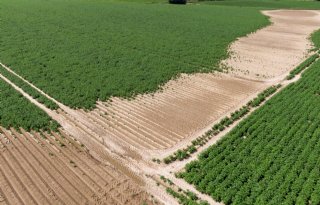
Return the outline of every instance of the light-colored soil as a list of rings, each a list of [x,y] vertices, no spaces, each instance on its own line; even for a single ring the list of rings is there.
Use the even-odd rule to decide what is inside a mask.
[[[161,201],[168,204],[174,204],[172,198],[168,197],[163,190],[156,186],[151,177],[145,175],[163,175],[173,180],[177,185],[186,189],[195,190],[192,186],[178,179],[174,179],[171,172],[183,167],[185,162],[179,162],[170,166],[159,165],[151,162],[151,158],[161,158],[190,143],[191,140],[201,135],[219,120],[245,104],[268,86],[281,82],[287,73],[306,58],[309,50],[312,46],[307,37],[315,30],[320,27],[320,15],[314,11],[282,11],[264,11],[263,13],[271,17],[272,25],[238,40],[230,46],[231,57],[222,63],[232,66],[232,71],[227,74],[216,73],[204,74],[181,75],[178,79],[168,82],[160,91],[153,94],[140,95],[131,100],[113,98],[107,102],[97,102],[97,108],[91,111],[77,110],[72,109],[60,103],[30,83],[26,81],[45,96],[58,104],[60,108],[55,111],[48,109],[0,74],[0,78],[6,81],[24,96],[43,110],[62,125],[64,131],[84,144],[92,156],[101,163],[115,168],[115,173],[120,173],[119,178],[126,177],[134,185],[144,186],[148,192],[153,194]],[[15,172],[3,171],[1,165],[0,174],[0,183],[6,183],[5,186],[0,186],[0,203],[10,199],[16,202],[23,200],[30,202],[38,200],[52,200],[42,196],[43,192],[36,193],[31,189],[42,190],[36,183],[32,181],[33,177],[28,176],[21,168]],[[86,185],[82,184],[83,178],[74,176],[69,176],[74,178],[76,185],[72,178],[68,189],[74,185],[75,189],[71,191],[65,191],[73,197],[65,197],[71,202],[81,202],[93,200]],[[11,188],[20,184],[22,180],[31,187]],[[7,185],[9,179],[4,176],[12,177],[12,186]],[[25,165],[17,163],[11,170]],[[11,72],[24,80],[23,78],[6,67]],[[11,166],[7,161],[7,170]],[[213,142],[219,140],[215,138]],[[5,160],[4,156],[0,159]]]
[[[318,29],[320,26],[320,12],[316,11],[294,10],[295,11],[285,10],[275,10],[273,11],[262,11],[263,14],[270,17],[272,24],[256,32],[234,42],[230,47],[231,56],[226,60],[222,61],[222,64],[231,69],[234,75],[252,79],[268,79],[280,76],[286,73],[301,63],[302,60],[308,55],[308,51],[312,48],[312,44],[308,39],[311,33]]]
[[[35,132],[29,133],[21,129],[21,134],[14,129],[8,130],[0,127],[0,192],[0,202],[4,202],[8,204],[108,204],[112,205],[119,204],[130,204],[134,205],[146,202],[150,202],[148,195],[141,189],[129,178],[111,166],[102,164],[93,158],[80,143],[71,139],[65,132],[48,134]]]
[[[251,82],[244,80],[230,77],[223,74],[197,74],[193,75],[184,75],[177,80],[170,81],[163,90],[152,95],[141,95],[132,100],[113,98],[109,103],[97,102],[97,109],[87,113],[91,120],[97,122],[117,138],[124,140],[127,144],[143,150],[164,150],[195,134],[197,131],[202,129],[214,121],[220,116],[237,105],[242,100],[264,87],[264,83],[255,82]]]

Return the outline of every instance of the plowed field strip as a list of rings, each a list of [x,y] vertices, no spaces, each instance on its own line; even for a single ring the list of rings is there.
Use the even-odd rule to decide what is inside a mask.
[[[125,116],[124,116],[120,114],[116,115],[110,114],[112,115],[104,115],[104,117],[99,116],[101,120],[104,120],[105,122],[110,124],[113,120],[116,120],[119,124],[120,122],[122,126],[119,126],[119,129],[124,129],[131,133],[132,133],[141,137],[142,139],[143,137],[142,141],[145,141],[153,143],[156,147],[164,147],[169,145],[173,142],[169,142],[165,140],[159,140],[158,136],[157,138],[157,135],[153,135],[149,132],[144,131],[139,129],[139,125],[133,121],[128,121]],[[87,114],[94,113],[92,112],[91,112]]]
[[[105,180],[101,178],[97,179],[96,177],[94,180],[94,172],[87,171],[84,167],[83,169],[83,162],[75,158],[75,155],[67,155],[67,153],[69,149],[65,148],[60,148],[63,150],[59,153],[57,153],[57,157],[62,161],[64,162],[65,166],[69,166],[68,163],[73,162],[73,163],[76,167],[72,170],[74,175],[78,176],[80,180],[88,186],[91,190],[85,192],[86,195],[90,195],[94,200],[96,204],[96,202],[103,203],[102,199],[100,199],[104,196],[108,195],[108,193],[104,191],[104,186],[108,184]],[[45,134],[47,138],[52,144],[56,144],[54,140],[49,135],[45,133]],[[50,146],[48,146],[48,149],[50,149]],[[37,136],[40,141],[41,139]],[[116,197],[114,200],[117,201]],[[49,151],[53,151],[52,149]]]
[[[110,175],[110,173],[106,171],[101,169],[99,165],[98,167],[97,164],[91,163],[92,159],[90,160],[85,160],[88,158],[79,157],[79,154],[81,157],[84,151],[78,150],[80,149],[75,150],[74,146],[71,142],[67,143],[67,140],[64,141],[60,140],[65,143],[68,149],[64,149],[63,153],[62,151],[61,153],[68,158],[72,159],[76,159],[77,162],[81,164],[83,168],[86,172],[90,173],[90,177],[101,186],[104,186],[109,183],[109,181],[113,180],[115,176],[114,175]],[[57,133],[53,133],[54,137],[58,140],[60,136]],[[54,142],[50,136],[50,138],[48,137],[51,143],[55,143]],[[101,172],[102,172],[104,176],[102,177],[99,173],[99,169],[101,174]],[[95,169],[91,168],[93,167],[97,167]]]
[[[74,150],[73,144],[66,140],[62,141],[66,147],[61,149],[62,151],[58,155],[63,155],[64,161],[73,160],[77,166],[75,169],[81,170],[83,176],[89,181],[88,184],[99,194],[97,200],[103,203],[107,203],[102,201],[104,200],[108,201],[111,197],[114,204],[121,204],[121,202],[116,198],[112,196],[108,193],[108,189],[105,188],[109,185],[114,183],[112,181],[119,181],[116,183],[123,183],[117,179],[114,179],[115,175],[110,175],[110,171],[103,170],[96,164],[90,163],[92,159],[88,159],[85,155],[87,155],[84,152],[79,150],[75,151]],[[57,140],[61,142],[59,134],[53,133],[55,139],[47,134],[45,134],[49,142],[53,144],[57,144]],[[97,173],[98,170],[103,173],[104,177]],[[110,188],[113,189],[120,194],[120,193],[116,187]],[[86,164],[89,163],[90,165]],[[119,177],[121,176],[116,176]]]
[[[148,127],[142,125],[138,123],[134,120],[130,119],[127,115],[122,114],[121,112],[113,113],[116,114],[111,116],[113,116],[119,120],[123,121],[124,124],[128,126],[130,126],[131,129],[137,129],[137,131],[143,135],[150,137],[148,138],[153,138],[155,141],[160,142],[162,142],[158,139],[164,138],[162,137],[164,136],[159,133]],[[114,118],[109,115],[103,115],[103,117],[99,115],[100,119],[101,118],[107,123]],[[161,141],[163,141],[168,144],[171,144],[177,142],[174,140],[169,138],[165,138]],[[94,112],[87,113],[89,114],[93,113],[97,110],[92,111]]]
[[[15,189],[13,189],[13,186],[8,179],[4,174],[3,170],[2,172],[3,166],[1,166],[0,169],[0,185],[3,191],[4,196],[9,204],[23,204],[22,200],[18,194],[17,193]]]
[[[30,145],[20,142],[24,140],[22,138],[21,141],[18,137],[18,140],[14,143],[17,143],[22,151],[28,160],[29,160],[30,164],[37,165],[36,169],[39,174],[48,186],[50,186],[51,190],[53,191],[52,195],[57,197],[62,204],[66,203],[67,204],[76,204],[76,201],[68,194],[67,190],[63,187],[45,167],[27,147],[30,147]],[[31,140],[29,136],[30,141],[32,141],[32,138]]]
[[[129,118],[135,121],[140,123],[138,124],[145,124],[146,127],[150,127],[150,129],[160,130],[165,134],[160,134],[165,136],[168,135],[173,136],[176,138],[181,139],[184,137],[180,135],[172,131],[171,131],[165,127],[164,127],[149,119],[140,114],[140,113],[137,109],[129,108],[125,106],[117,105],[119,104],[114,104],[114,107],[118,108],[116,109],[110,106],[106,106],[104,103],[98,102],[97,107],[101,110],[107,113],[109,112],[120,113],[123,115],[127,115],[131,117]]]
[[[8,162],[8,159],[6,157],[7,154],[1,154],[0,157],[0,161],[3,172],[7,180],[11,179],[10,180],[10,182],[15,189],[17,193],[21,199],[24,204],[37,204],[35,200],[30,193],[30,191],[23,183],[19,176],[20,173],[21,175],[21,171],[18,170],[16,171],[19,171],[18,174],[15,172],[15,168],[10,159]]]
[[[126,136],[126,135],[133,139],[140,144],[145,144],[145,146],[149,146],[155,149],[160,147],[160,148],[164,147],[163,145],[157,142],[145,137],[145,135],[142,135],[129,127],[123,122],[117,118],[112,118],[108,123],[112,128],[113,126],[113,131],[115,131],[119,133],[122,133],[122,135]],[[95,121],[97,119],[95,118],[91,118],[91,120]],[[87,113],[84,114],[88,115]],[[89,115],[90,117],[90,114]]]
[[[13,141],[15,141],[18,139],[15,139],[10,136],[6,135],[7,138],[11,141],[10,145],[12,145],[7,150],[10,155],[9,159],[18,165],[19,169],[23,172],[23,175],[26,175],[26,181],[22,182],[25,184],[31,189],[31,194],[35,196],[34,197],[38,204],[51,204],[51,203],[47,197],[49,193],[44,193],[45,190],[49,190],[47,186],[43,184],[39,177],[39,176],[32,166],[30,166],[30,165],[23,155],[22,155],[20,151],[20,147],[16,147]],[[0,140],[4,141],[1,137]]]
[[[153,120],[150,119],[145,116],[144,117],[143,109],[139,107],[131,106],[131,104],[129,104],[123,101],[123,103],[119,104],[121,103],[117,104],[118,103],[113,104],[113,106],[119,108],[116,110],[120,112],[120,110],[126,111],[129,115],[134,109],[135,113],[139,114],[136,116],[140,118],[139,119],[144,121],[157,127],[168,132],[172,135],[179,136],[181,136],[182,139],[184,137],[173,131],[171,131],[165,127],[165,126],[158,123]],[[106,109],[112,109],[112,108],[104,106],[105,107],[98,107],[104,111],[108,112],[109,110]]]
[[[66,184],[66,189],[68,190],[72,190],[73,194],[72,196],[75,196],[78,201],[78,203],[84,203],[92,201],[86,194],[87,192],[90,193],[86,184],[82,182],[81,178],[80,178],[75,175],[71,173],[73,173],[72,167],[70,167],[70,165],[62,163],[59,158],[54,156],[49,158],[49,156],[48,158],[50,152],[46,146],[42,146],[41,150],[35,142],[31,140],[31,143],[35,149],[41,156],[43,161],[45,161],[49,162],[51,168],[50,171],[54,170],[60,179],[61,179],[61,184]],[[37,133],[33,133],[34,135]],[[62,181],[66,181],[64,183]]]
[[[31,155],[27,158],[37,161],[34,163],[40,165],[36,168],[38,169],[42,169],[42,173],[45,173],[45,179],[51,180],[47,183],[51,182],[53,186],[54,184],[55,190],[59,189],[56,187],[60,187],[61,191],[59,193],[64,197],[61,197],[66,204],[77,204],[82,202],[78,200],[81,199],[81,198],[78,193],[73,190],[75,190],[69,183],[71,182],[68,182],[60,171],[56,169],[55,165],[50,163],[52,161],[51,160],[44,157],[43,155],[49,155],[49,153],[46,153],[40,152],[38,148],[39,144],[34,145],[35,141],[31,139],[29,135],[24,137],[31,140],[25,141],[20,138],[22,137],[17,137],[17,142],[19,142],[21,147],[23,147],[28,151],[24,153]],[[77,199],[73,196],[78,196],[78,198]]]
[[[4,196],[3,192],[1,188],[1,184],[0,186],[0,205],[8,205],[9,203],[5,197],[5,194]]]

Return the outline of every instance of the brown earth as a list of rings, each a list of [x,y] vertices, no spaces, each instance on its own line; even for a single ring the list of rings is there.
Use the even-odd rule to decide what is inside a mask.
[[[61,134],[53,132],[52,134],[35,132],[29,133],[22,130],[20,133],[13,129],[9,130],[0,127],[0,203],[9,204],[106,204],[114,205],[117,204],[130,204],[135,205],[150,201],[147,193],[138,186],[128,177],[110,165],[103,164],[96,160],[87,152],[86,148],[72,138],[62,130]]]

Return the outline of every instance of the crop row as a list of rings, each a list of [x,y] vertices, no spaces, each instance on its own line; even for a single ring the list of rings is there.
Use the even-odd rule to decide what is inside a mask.
[[[17,130],[21,127],[27,130],[56,130],[58,126],[57,122],[53,121],[48,115],[26,99],[25,97],[20,94],[15,90],[8,84],[1,79],[0,80],[0,123],[2,127],[8,128],[13,127],[17,129]]]
[[[0,66],[0,73],[16,85],[22,89],[31,96],[39,102],[47,106],[48,108],[53,109],[58,109],[58,105],[44,96],[39,92],[33,88],[25,82],[4,68],[5,67]]]
[[[214,125],[211,129],[201,136],[192,141],[190,145],[183,149],[180,149],[175,152],[162,160],[166,164],[167,164],[171,163],[177,160],[181,161],[187,158],[192,154],[196,152],[198,148],[204,145],[213,137],[217,135],[222,131],[224,130],[232,124],[240,119],[250,112],[251,109],[258,106],[263,102],[267,99],[266,98],[275,93],[281,86],[280,83],[279,85],[273,86],[270,87],[263,91],[264,92],[259,93],[257,97],[250,101],[244,106],[232,113],[231,113],[229,117],[227,117],[223,118],[220,122]]]
[[[202,200],[193,192],[189,190],[184,190],[181,188],[176,186],[171,180],[164,177],[165,176],[160,176],[160,178],[164,183],[165,188],[166,186],[166,192],[178,200],[179,204],[184,205],[209,205],[208,201]]]
[[[311,56],[301,64],[291,71],[289,75],[287,76],[287,80],[291,80],[293,78],[298,74],[300,73],[314,62],[319,56],[320,55],[316,53]]]
[[[225,204],[314,204],[320,204],[320,126],[320,111],[319,107],[320,101],[320,61],[318,60],[305,71],[300,80],[289,85],[253,113],[217,143],[199,155],[199,159],[188,164],[183,172],[176,175],[195,185],[198,190],[211,196],[217,201],[221,201]]]

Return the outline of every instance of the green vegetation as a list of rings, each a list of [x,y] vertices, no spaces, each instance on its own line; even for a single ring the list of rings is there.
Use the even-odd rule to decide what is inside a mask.
[[[289,75],[287,77],[288,81],[289,80],[293,78],[300,73],[314,62],[319,56],[318,54],[315,54],[311,56],[301,64],[291,71]]]
[[[105,100],[112,96],[128,97],[140,93],[154,91],[161,85],[180,73],[205,72],[216,70],[219,60],[226,58],[228,45],[238,37],[243,36],[269,23],[268,19],[255,8],[239,8],[226,6],[194,5],[181,6],[165,4],[153,4],[105,1],[106,0],[1,0],[0,4],[1,10],[0,15],[1,21],[0,60],[18,73],[54,98],[72,107],[92,108],[98,99]]]
[[[190,145],[182,150],[178,150],[171,155],[163,159],[163,163],[167,164],[171,163],[177,160],[181,161],[187,158],[192,154],[198,150],[198,148],[206,144],[212,137],[217,135],[222,131],[224,130],[236,121],[240,119],[246,115],[253,108],[258,106],[263,102],[267,99],[266,98],[270,96],[276,92],[281,86],[280,84],[276,86],[272,86],[268,88],[262,92],[255,98],[244,106],[238,110],[232,113],[231,113],[230,117],[226,117],[222,119],[219,123],[215,124],[212,128],[203,135],[192,141]]]
[[[28,101],[25,97],[21,95],[8,84],[1,79],[0,80],[0,125],[6,128],[14,127],[18,130],[21,127],[27,130],[56,130],[59,125],[48,116],[48,115],[33,104]]]
[[[175,186],[175,185],[171,180],[164,177],[165,176],[160,176],[160,178],[166,185],[164,186],[168,187],[166,189],[167,193],[171,195],[179,201],[179,204],[186,205],[208,205],[210,204],[206,201],[200,199],[196,194],[189,190],[184,190],[179,187]],[[177,191],[174,190],[176,189]]]
[[[47,106],[48,108],[53,109],[58,109],[58,105],[57,105],[53,102],[44,96],[39,92],[26,83],[22,80],[16,76],[11,73],[7,70],[1,66],[0,67],[0,73],[16,85],[22,89],[31,96],[39,102]]]
[[[259,108],[216,144],[212,146],[200,155],[198,161],[192,162],[185,167],[185,172],[176,175],[195,185],[199,191],[208,194],[218,201],[222,201],[227,204],[320,204],[320,126],[320,111],[319,107],[320,101],[320,61],[318,60],[302,74],[302,78],[298,81],[289,85]]]
[[[198,198],[194,193],[189,191],[183,192],[177,192],[175,191],[171,188],[167,188],[166,190],[168,194],[172,195],[173,197],[178,199],[179,203],[179,204],[186,205],[208,205],[210,204],[206,201],[198,200]]]

